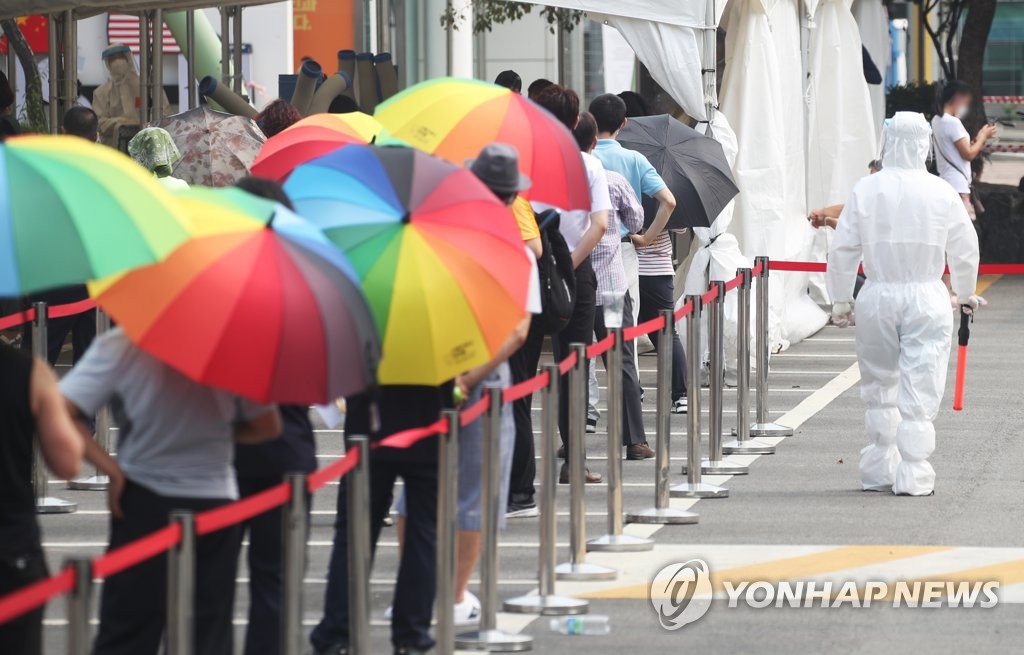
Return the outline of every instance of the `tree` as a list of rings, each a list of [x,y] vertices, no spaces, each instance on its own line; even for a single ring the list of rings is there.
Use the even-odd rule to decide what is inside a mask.
[[[472,23],[474,34],[492,31],[495,25],[518,20],[531,13],[535,5],[530,3],[502,0],[473,0],[474,15]],[[545,18],[552,33],[556,33],[560,29],[571,32],[581,21],[585,12],[545,6],[540,10],[540,15]],[[456,29],[463,16],[458,15],[450,3],[441,18],[441,22],[444,27],[452,27]]]
[[[927,19],[923,25],[933,43],[945,80],[961,80],[970,85],[974,92],[974,103],[966,126],[973,134],[985,121],[982,81],[985,49],[994,18],[997,0],[916,0],[928,17],[936,16],[938,20]]]
[[[23,127],[32,132],[44,133],[48,131],[48,122],[43,103],[41,78],[34,54],[20,27],[14,19],[0,20],[0,24],[9,44],[9,51],[13,51],[21,64],[26,82],[25,96],[26,100],[26,123]]]

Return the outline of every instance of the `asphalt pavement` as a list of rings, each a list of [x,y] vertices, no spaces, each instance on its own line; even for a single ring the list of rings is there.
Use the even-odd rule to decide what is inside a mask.
[[[731,457],[750,466],[750,475],[704,478],[730,488],[729,499],[673,500],[672,505],[700,513],[697,526],[627,526],[627,532],[654,536],[657,546],[649,553],[590,553],[588,561],[612,566],[620,571],[617,581],[558,584],[558,593],[588,597],[592,614],[610,615],[610,635],[572,638],[550,632],[547,617],[498,614],[499,628],[533,635],[535,652],[624,653],[739,653],[876,653],[883,651],[943,653],[1016,651],[1024,632],[1024,534],[1020,501],[1024,493],[1024,449],[1019,442],[1024,352],[1019,326],[1024,316],[1024,278],[997,279],[985,293],[991,304],[979,316],[972,335],[965,412],[950,411],[954,355],[944,405],[936,424],[939,445],[932,460],[938,476],[935,497],[907,498],[858,491],[857,454],[865,442],[853,346],[855,329],[828,328],[773,358],[769,387],[772,418],[797,428],[794,436],[778,440],[776,455]],[[728,608],[719,587],[707,616],[674,632],[662,628],[648,598],[651,577],[665,565],[695,558],[707,560],[718,586],[721,580],[1000,580],[1000,603],[991,609],[932,608]],[[57,481],[51,491],[80,504],[75,514],[41,517],[47,553],[55,569],[67,555],[103,552],[108,518],[103,493],[67,490]],[[536,589],[538,518],[511,520],[500,541],[499,598],[510,598]],[[304,601],[307,629],[320,618],[331,539],[335,485],[315,495]],[[398,550],[394,529],[384,528],[371,580],[373,653],[388,653],[388,625],[383,614],[390,600]],[[624,462],[624,506],[628,512],[653,506],[655,471],[650,461]],[[46,653],[63,653],[66,607],[60,599],[46,608]],[[604,534],[606,484],[587,486],[587,536]],[[683,482],[686,416],[672,417],[672,481]],[[650,440],[654,442],[654,355],[640,356],[641,383],[648,389],[645,418]],[[561,485],[557,496],[559,560],[568,559],[568,488]],[[340,431],[318,431],[321,462],[325,465],[341,453]],[[597,434],[588,437],[589,466],[605,472],[603,419]],[[235,619],[240,644],[246,614],[247,572],[241,564]],[[735,426],[735,390],[725,390],[725,429]]]

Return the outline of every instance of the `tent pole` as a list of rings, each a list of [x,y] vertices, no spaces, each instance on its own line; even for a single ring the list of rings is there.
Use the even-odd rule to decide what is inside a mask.
[[[48,63],[49,69],[48,74],[49,108],[49,130],[51,134],[57,134],[59,123],[59,88],[58,84],[59,74],[59,61],[57,56],[58,40],[57,34],[59,19],[59,14],[49,14],[48,19]]]
[[[706,0],[705,25],[703,31],[703,64],[702,73],[704,80],[704,88],[706,119],[709,127],[707,131],[710,135],[710,127],[714,119],[717,103],[717,23],[716,0]]]
[[[221,26],[220,34],[221,42],[221,82],[226,85],[230,85],[230,60],[231,56],[230,49],[230,25],[228,11],[227,7],[221,6],[219,10]]]
[[[64,15],[64,29],[62,53],[63,57],[64,103],[63,112],[77,104],[77,25],[73,10],[67,10]]]
[[[153,124],[159,124],[163,117],[163,13],[162,9],[156,9],[152,11],[153,21],[153,40],[151,60],[152,73],[151,80],[152,91],[151,96],[152,120]]]
[[[240,4],[232,10],[233,20],[233,89],[238,95],[242,96],[244,79],[242,71],[243,53],[243,29],[242,17],[243,9]]]
[[[186,59],[188,86],[188,109],[195,109],[197,105],[196,72],[195,37],[195,10],[190,10],[186,12]]]
[[[144,11],[140,13],[139,28],[140,35],[139,42],[139,65],[140,89],[139,108],[140,122],[143,127],[149,123],[150,98],[150,59],[149,12]]]

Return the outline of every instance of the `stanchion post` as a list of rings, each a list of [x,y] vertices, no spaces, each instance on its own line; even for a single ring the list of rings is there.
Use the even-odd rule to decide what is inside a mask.
[[[480,585],[481,616],[478,629],[457,636],[455,642],[457,648],[493,652],[518,652],[532,649],[532,639],[529,635],[506,633],[497,629],[496,618],[498,607],[497,587],[498,573],[498,542],[499,518],[504,507],[501,501],[501,434],[502,386],[489,385],[483,391],[489,400],[484,419],[483,459],[482,464],[481,528]]]
[[[570,346],[576,357],[576,362],[569,372],[568,388],[570,396],[568,400],[569,424],[568,462],[570,489],[570,560],[556,567],[556,579],[578,581],[615,579],[618,573],[614,569],[586,562],[586,535],[585,482],[586,469],[585,454],[585,422],[586,418],[588,363],[585,344],[575,343]]]
[[[724,371],[724,332],[726,289],[724,281],[713,281],[708,287],[717,291],[715,300],[711,303],[708,322],[709,330],[710,369],[709,380],[709,440],[708,457],[700,459],[703,474],[726,475],[745,475],[749,473],[749,467],[723,459],[722,444]],[[682,467],[685,474],[692,460],[688,460]]]
[[[701,295],[688,296],[687,302],[694,308],[687,317],[687,352],[691,354],[688,360],[688,377],[693,387],[700,378],[702,357],[696,356],[700,351],[702,302]],[[673,486],[670,493],[673,497],[686,498],[728,498],[729,489],[703,482],[702,477],[702,466],[683,467],[687,477],[687,482]],[[701,394],[697,388],[688,398],[687,429],[687,462],[701,462]]]
[[[551,363],[544,366],[549,379],[543,391],[540,484],[540,544],[538,556],[538,571],[539,593],[509,599],[503,604],[506,612],[548,615],[566,615],[586,613],[590,604],[585,600],[555,595],[555,586],[557,518],[555,501],[558,482],[556,433],[559,406],[558,395],[560,373],[558,364]]]
[[[438,655],[453,655],[455,647],[454,605],[455,601],[455,583],[457,559],[456,523],[458,481],[458,461],[460,422],[459,411],[447,409],[442,415],[448,428],[439,438],[438,470],[439,474],[437,522],[437,530],[436,620],[436,648]]]
[[[665,322],[660,330],[657,355],[657,383],[656,416],[657,436],[655,466],[655,507],[650,509],[628,515],[627,520],[631,522],[655,524],[696,524],[700,516],[695,512],[676,509],[669,506],[671,494],[670,477],[670,438],[672,409],[671,404],[672,354],[673,350],[671,339],[677,338],[673,332],[674,313],[670,310],[662,310],[661,315]],[[690,393],[688,413],[692,416],[695,412],[693,406],[695,398],[699,398],[699,393]],[[697,296],[690,316],[696,315],[699,320],[700,310],[700,300]],[[690,348],[690,361],[700,361],[700,357],[695,356],[698,351]],[[701,378],[693,376],[691,367],[691,387]]]
[[[346,478],[347,506],[348,570],[349,578],[349,654],[354,655],[370,655],[369,620],[371,549],[370,514],[367,510],[370,506],[370,482],[369,441],[366,436],[350,436],[347,441],[350,449],[357,449],[358,461]]]
[[[613,345],[607,356],[607,403],[608,407],[607,436],[607,455],[608,459],[607,472],[608,485],[607,496],[607,534],[587,542],[588,551],[611,552],[631,552],[652,550],[655,542],[651,539],[623,534],[622,483],[622,454],[623,400],[622,377],[624,343],[622,327],[612,327],[610,331],[613,338]]]
[[[768,396],[769,352],[768,334],[769,294],[769,257],[760,256],[755,259],[755,265],[761,265],[761,271],[757,278],[756,301],[757,306],[755,343],[756,351],[756,421],[750,428],[750,434],[755,437],[776,436],[791,436],[794,432],[792,428],[775,423],[770,420]]]
[[[111,417],[109,407],[105,406],[97,411],[94,418],[95,430],[95,439],[100,448],[107,453],[111,453]],[[108,477],[96,469],[93,475],[68,482],[67,488],[77,490],[101,491],[107,489],[109,481]],[[110,330],[111,322],[109,317],[101,308],[96,308],[95,312],[96,320],[96,334],[99,336]]]
[[[68,513],[76,511],[77,503],[49,495],[49,481],[45,462],[38,439],[33,439],[33,457],[32,480],[36,501],[36,511],[41,514]],[[43,361],[47,361],[48,341],[47,327],[48,313],[48,305],[44,302],[34,302],[33,306],[35,314],[31,328],[32,332],[32,354]]]
[[[92,577],[92,557],[79,555],[68,558],[64,564],[73,568],[75,575],[74,585],[68,597],[68,607],[67,611],[68,621],[67,651],[68,655],[88,655],[91,649],[90,624],[90,607],[93,582]]]
[[[306,541],[309,528],[308,521],[308,494],[307,479],[305,473],[289,473],[286,477],[290,493],[282,518],[284,531],[281,630],[282,647],[281,652],[285,655],[300,655],[304,649],[304,631],[302,625],[303,606],[302,602],[303,580],[306,568]],[[353,524],[353,517],[349,515],[349,525]],[[352,543],[350,539],[349,551],[351,553]],[[355,574],[350,580],[358,579]]]
[[[185,510],[176,510],[170,513],[170,521],[180,526],[180,542],[170,549],[168,559],[166,650],[167,655],[189,655],[193,652],[194,596],[196,557],[196,541],[195,518],[193,512]]]
[[[737,290],[737,416],[736,439],[723,443],[723,454],[774,454],[776,450],[775,446],[750,437],[750,425],[749,421],[750,403],[750,333],[752,272],[750,268],[739,268],[736,274],[743,278]]]

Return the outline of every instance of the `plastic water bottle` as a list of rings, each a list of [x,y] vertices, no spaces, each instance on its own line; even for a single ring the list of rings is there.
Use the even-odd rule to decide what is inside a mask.
[[[566,635],[606,635],[610,633],[610,626],[609,617],[605,615],[584,614],[575,616],[567,616],[550,619],[550,630]]]

